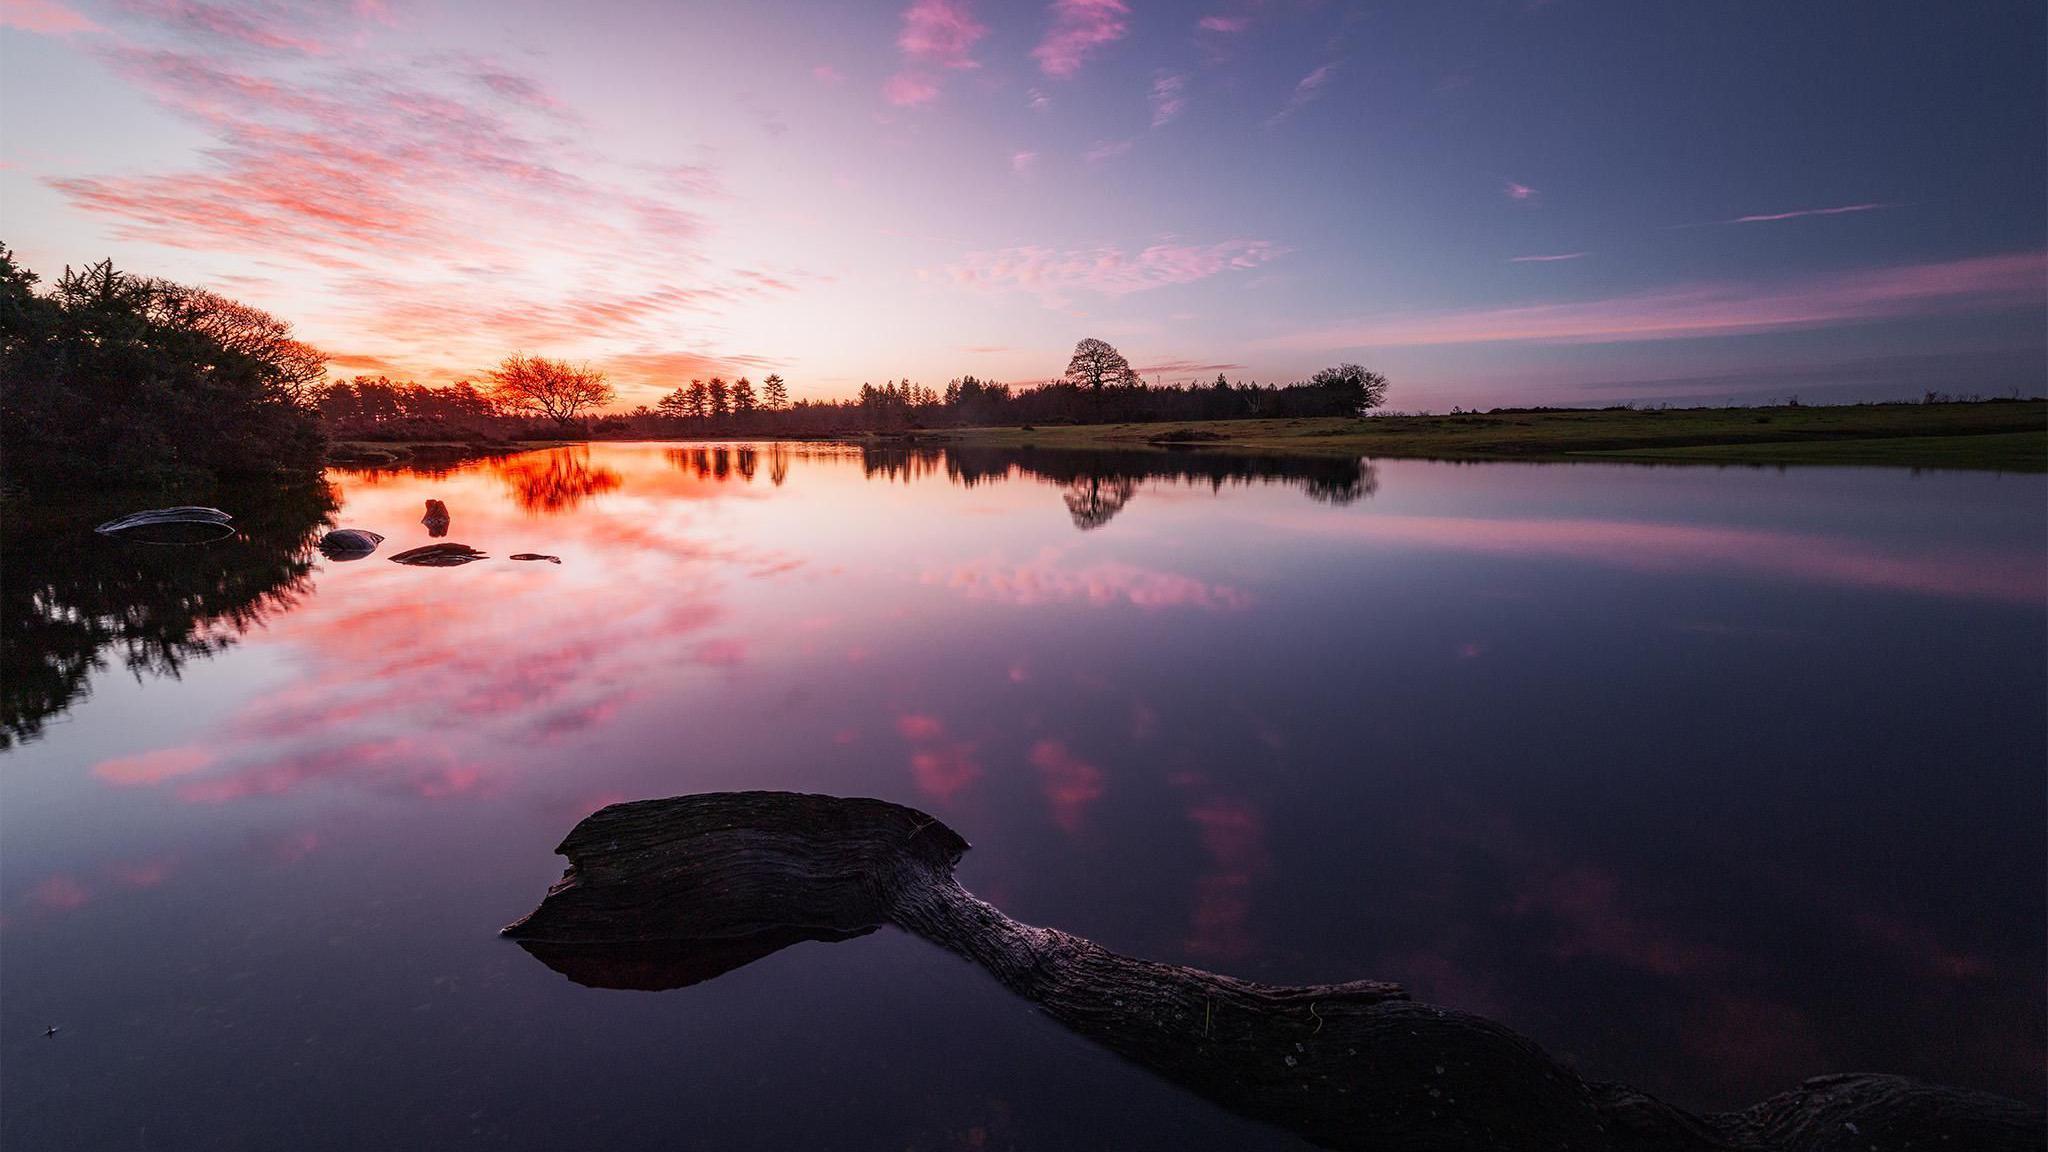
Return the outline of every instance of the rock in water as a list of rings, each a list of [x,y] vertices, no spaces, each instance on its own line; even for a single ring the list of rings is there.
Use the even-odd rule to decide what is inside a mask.
[[[177,506],[136,512],[99,524],[94,530],[101,534],[112,534],[133,528],[169,524],[190,524],[227,525],[232,519],[231,515],[218,509],[202,506]]]
[[[486,554],[465,544],[450,542],[419,547],[390,556],[390,561],[410,566],[443,567],[459,566],[477,560],[487,558]]]
[[[319,542],[319,550],[330,559],[339,561],[359,560],[371,554],[385,538],[381,535],[367,530],[355,529],[340,529],[326,533]]]
[[[451,523],[451,516],[444,502],[436,499],[425,500],[426,509],[421,522],[428,528],[430,536],[437,538],[445,536],[449,531]]]
[[[562,562],[559,557],[547,554],[523,553],[512,554],[509,558],[516,561],[545,561],[560,565]]]

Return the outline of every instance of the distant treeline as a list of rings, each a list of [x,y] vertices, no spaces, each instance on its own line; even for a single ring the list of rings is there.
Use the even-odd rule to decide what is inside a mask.
[[[501,380],[486,390],[465,382],[437,389],[373,376],[331,384],[320,393],[319,408],[332,436],[349,439],[396,440],[548,437],[568,431],[598,439],[685,437],[821,436],[997,424],[1177,421],[1228,418],[1357,415],[1384,402],[1387,380],[1354,364],[1327,369],[1308,381],[1282,386],[1230,381],[1220,373],[1210,384],[1146,385],[1116,350],[1099,340],[1083,340],[1061,379],[1021,388],[968,375],[953,379],[941,390],[907,381],[862,386],[856,396],[843,400],[788,400],[787,383],[776,373],[757,383],[747,377],[698,379],[628,413],[592,415],[588,405],[558,405],[547,419],[537,419],[530,389],[508,398]],[[567,372],[566,366],[541,361],[552,371]]]

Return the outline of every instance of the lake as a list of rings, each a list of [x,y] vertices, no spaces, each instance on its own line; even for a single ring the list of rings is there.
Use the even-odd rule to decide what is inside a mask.
[[[96,538],[90,518],[9,549],[6,752],[0,755],[0,1134],[8,1148],[1295,1148],[1300,1143],[1165,1084],[1056,1026],[974,967],[898,931],[791,947],[694,987],[656,993],[581,988],[496,936],[562,873],[553,848],[581,817],[616,800],[752,787],[877,797],[929,811],[972,841],[960,879],[1006,912],[1132,953],[1287,984],[1373,977],[1518,1028],[1591,1077],[1624,1080],[1688,1108],[1737,1108],[1824,1072],[1891,1071],[2038,1101],[2044,1060],[2048,839],[2048,477],[1948,472],[1488,464],[797,445],[591,444],[438,468],[330,471],[328,490],[222,496],[242,535],[182,548]],[[419,521],[428,498],[448,504],[454,540],[490,556],[453,569],[391,564],[396,551],[436,542]],[[371,558],[337,563],[309,546],[337,524],[390,537]]]

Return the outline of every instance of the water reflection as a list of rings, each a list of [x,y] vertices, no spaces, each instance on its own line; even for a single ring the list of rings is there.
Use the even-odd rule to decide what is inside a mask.
[[[64,711],[89,690],[89,680],[113,655],[131,675],[177,677],[190,660],[216,655],[249,630],[296,606],[311,590],[311,549],[337,506],[331,489],[325,483],[283,487],[253,486],[225,489],[215,498],[235,515],[233,537],[209,543],[164,546],[97,535],[89,530],[101,512],[84,503],[12,512],[5,519],[6,580],[0,582],[0,623],[7,635],[0,689],[0,749],[39,736],[47,719]]]
[[[2041,478],[1260,460],[1193,452],[1080,453],[710,444],[600,444],[424,470],[336,469],[324,503],[266,522],[251,499],[223,497],[269,577],[211,549],[157,549],[125,563],[216,565],[198,584],[278,592],[236,618],[226,593],[160,597],[144,569],[99,566],[119,544],[83,533],[6,546],[10,710],[24,659],[77,663],[73,629],[113,628],[87,651],[126,653],[126,617],[214,620],[168,631],[187,639],[264,623],[182,678],[130,686],[115,656],[72,672],[76,719],[10,751],[0,773],[0,936],[11,996],[80,1013],[115,989],[220,1026],[198,1035],[122,1005],[119,1034],[54,1063],[0,1035],[0,1144],[125,1147],[175,1099],[247,1117],[240,1144],[186,1129],[159,1144],[269,1147],[311,1115],[352,1145],[381,1140],[293,1084],[265,1096],[242,1074],[189,1083],[185,1068],[268,1068],[315,1033],[323,1077],[456,1144],[479,1109],[509,1142],[630,1145],[668,1120],[675,1074],[722,1100],[704,1139],[742,1147],[784,1094],[870,1067],[857,1048],[902,1033],[888,980],[943,981],[880,937],[780,952],[670,1008],[638,1009],[520,982],[484,945],[554,871],[543,845],[607,799],[761,787],[913,802],[978,839],[969,885],[1027,920],[1065,925],[1117,949],[1281,984],[1373,974],[1543,1038],[1591,1074],[1629,1077],[1686,1106],[1744,1105],[1813,1073],[1864,1067],[2019,1093],[2038,1079],[2043,1043],[2043,700],[2048,700]],[[1003,1058],[902,1048],[858,1087],[879,1147],[923,1146],[916,1133],[1003,1097],[1027,1123],[1084,1106],[1018,1085],[1085,1091],[1071,1059],[965,983],[943,1007]],[[488,558],[431,573],[386,560],[431,542],[424,501],[446,503],[459,540]],[[340,524],[388,535],[371,563],[329,563],[307,547],[336,499]],[[1077,1112],[1070,1146],[1122,1116],[1143,1085],[1102,1080],[1103,1110]],[[780,1146],[833,1143],[788,1115]],[[1239,1130],[1174,1147],[1260,1146]]]
[[[1008,448],[872,446],[862,448],[862,469],[867,476],[906,481],[940,475],[966,489],[1019,475],[1056,484],[1076,528],[1086,531],[1105,526],[1125,508],[1146,481],[1165,481],[1190,485],[1203,484],[1218,492],[1228,485],[1275,483],[1297,486],[1316,502],[1340,506],[1371,497],[1379,488],[1377,468],[1364,458],[1338,455],[1327,457],[1265,457],[1201,451],[1151,451]]]
[[[521,507],[531,513],[546,515],[572,511],[589,499],[618,489],[623,481],[620,474],[611,468],[592,464],[589,445],[576,445],[492,460],[488,466],[507,486]]]

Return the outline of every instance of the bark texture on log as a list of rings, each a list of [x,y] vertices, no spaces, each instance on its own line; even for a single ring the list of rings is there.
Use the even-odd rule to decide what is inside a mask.
[[[1071,1030],[1231,1110],[1283,1127],[1327,1148],[1412,1152],[1491,1149],[1868,1151],[1874,1149],[2043,1150],[2042,1114],[2001,1097],[1873,1075],[1821,1077],[1739,1113],[1693,1115],[1621,1085],[1586,1082],[1527,1038],[1486,1018],[1411,1001],[1398,985],[1367,981],[1296,987],[1253,983],[1202,970],[1123,956],[1066,932],[1020,924],[959,886],[952,871],[968,842],[933,816],[879,800],[742,791],[611,805],[581,822],[557,850],[571,865],[538,908],[504,930],[545,963],[584,985],[651,990],[697,983],[801,940],[841,940],[890,923],[972,961]]]

